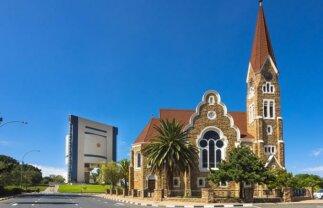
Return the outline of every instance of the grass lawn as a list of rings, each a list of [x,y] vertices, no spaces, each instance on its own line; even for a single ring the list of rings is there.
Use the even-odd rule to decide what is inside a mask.
[[[108,185],[103,185],[85,184],[74,184],[72,185],[66,184],[59,186],[58,192],[63,193],[104,193],[106,189],[108,189],[111,187]]]

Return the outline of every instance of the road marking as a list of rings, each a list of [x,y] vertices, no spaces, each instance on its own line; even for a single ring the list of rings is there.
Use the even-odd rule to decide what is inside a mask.
[[[117,203],[114,205],[119,206],[124,206],[124,204],[122,203]]]
[[[18,204],[19,203],[15,203],[11,204],[11,206],[17,206]]]

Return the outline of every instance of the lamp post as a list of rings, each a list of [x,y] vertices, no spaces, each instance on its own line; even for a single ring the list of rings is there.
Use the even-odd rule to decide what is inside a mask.
[[[21,170],[20,183],[20,187],[22,187],[23,171],[24,160],[25,156],[27,156],[29,153],[34,152],[40,152],[40,150],[31,150],[27,152],[23,155],[21,162]]]
[[[10,124],[10,123],[21,123],[21,124],[28,124],[28,122],[25,121],[9,121],[9,122],[5,122],[6,123],[0,124],[0,127],[4,126],[4,125],[6,125],[6,124]],[[1,123],[1,120],[0,120],[0,123]],[[2,118],[1,118],[2,119]]]

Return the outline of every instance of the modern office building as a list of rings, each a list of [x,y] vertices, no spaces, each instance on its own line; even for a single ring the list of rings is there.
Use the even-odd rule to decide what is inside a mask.
[[[104,162],[116,161],[116,149],[118,129],[115,127],[108,125],[85,119],[74,115],[69,115],[69,133],[66,137],[66,163],[68,171],[67,172],[67,179],[69,183],[89,183],[90,179],[90,172],[100,164]]]

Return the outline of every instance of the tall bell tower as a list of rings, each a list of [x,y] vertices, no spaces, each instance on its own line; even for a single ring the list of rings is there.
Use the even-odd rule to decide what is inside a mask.
[[[279,81],[278,83],[279,72],[274,54],[265,17],[262,0],[260,0],[256,27],[247,77],[247,114],[247,127],[248,133],[254,137],[253,150],[259,157],[265,161],[267,166],[274,168],[284,168],[285,164],[283,133],[283,127],[281,113],[280,92]]]

